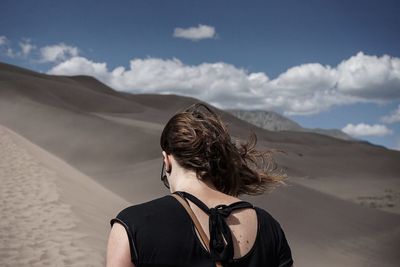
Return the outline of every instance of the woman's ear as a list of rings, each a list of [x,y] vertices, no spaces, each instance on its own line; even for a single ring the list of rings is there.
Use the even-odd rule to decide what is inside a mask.
[[[165,171],[168,173],[172,172],[171,171],[172,166],[171,163],[170,155],[169,155],[164,151],[162,151],[163,159],[165,166]]]

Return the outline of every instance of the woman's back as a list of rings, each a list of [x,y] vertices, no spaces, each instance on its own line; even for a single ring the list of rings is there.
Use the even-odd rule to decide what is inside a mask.
[[[269,151],[259,151],[255,148],[257,139],[255,135],[245,143],[233,141],[226,126],[215,112],[204,104],[198,103],[181,112],[176,113],[166,124],[160,138],[163,158],[160,179],[172,194],[179,194],[190,206],[209,239],[208,246],[202,243],[194,223],[180,199],[170,195],[124,209],[112,220],[111,224],[117,221],[124,226],[126,231],[121,226],[113,227],[109,237],[108,261],[110,265],[130,265],[129,258],[137,266],[215,266],[215,262],[220,262],[225,266],[263,266],[290,267],[293,262],[290,249],[282,229],[277,221],[266,211],[236,197],[244,194],[255,195],[260,194],[280,183],[285,177],[269,168],[275,166]]]
[[[251,249],[256,240],[258,229],[258,222],[257,213],[252,204],[250,208],[240,208],[232,211],[225,219],[228,226],[232,235],[233,250],[234,252],[233,259],[239,258],[247,254]],[[210,238],[209,219],[210,215],[198,206],[198,201],[202,202],[208,208],[215,207],[219,205],[226,205],[228,206],[242,201],[238,198],[223,194],[218,194],[213,198],[206,196],[200,196],[196,197],[189,193],[184,192],[190,206],[200,223],[209,240]],[[202,241],[200,236],[196,230],[197,237],[202,243],[205,250],[206,246]],[[192,199],[197,197],[197,201]],[[203,201],[199,199],[205,199]]]
[[[128,234],[132,262],[137,266],[215,266],[215,263],[196,232],[193,222],[182,205],[171,195],[168,195],[148,202],[126,208],[110,221],[111,225],[116,221],[123,224]],[[291,256],[291,252],[283,231],[278,222],[265,210],[254,206],[246,202],[253,207],[233,210],[226,220],[228,226],[232,235],[232,240],[234,256],[231,262],[224,264],[224,266],[292,266],[293,261]],[[192,202],[193,197],[207,206],[203,201],[191,194],[183,192],[194,212],[210,239],[209,224],[209,215]],[[229,201],[218,204],[233,204],[234,202]]]

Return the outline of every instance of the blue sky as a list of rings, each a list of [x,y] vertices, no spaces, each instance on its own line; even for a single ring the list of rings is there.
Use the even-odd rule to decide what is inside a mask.
[[[2,1],[0,11],[0,60],[9,63],[52,74],[85,74],[94,76],[118,90],[136,93],[174,93],[196,97],[205,100],[222,108],[233,107],[239,108],[275,110],[307,127],[332,128],[342,129],[353,136],[394,149],[400,149],[400,15],[400,3],[396,1],[323,1],[165,1],[85,1]]]

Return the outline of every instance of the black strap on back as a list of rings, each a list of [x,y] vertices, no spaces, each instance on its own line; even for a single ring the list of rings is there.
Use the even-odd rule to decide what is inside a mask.
[[[177,191],[173,192],[183,197],[188,203],[187,199],[188,199],[197,205],[201,209],[209,215],[210,243],[209,245],[211,257],[216,261],[229,262],[233,259],[234,253],[232,238],[230,229],[225,220],[229,216],[233,210],[247,208],[255,208],[251,203],[245,201],[241,201],[235,202],[229,205],[221,204],[216,206],[212,208],[208,208],[205,204],[196,197],[188,192],[181,191]],[[225,245],[224,238],[227,242]]]

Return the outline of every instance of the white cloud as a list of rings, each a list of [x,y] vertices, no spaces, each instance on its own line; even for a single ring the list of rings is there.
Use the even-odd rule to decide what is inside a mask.
[[[83,57],[74,57],[70,59],[58,64],[47,72],[50,74],[74,75],[86,75],[93,76],[101,80],[106,83],[108,83],[110,79],[109,80],[110,75],[109,74],[105,63],[97,63],[89,60]]]
[[[55,63],[59,63],[72,57],[75,57],[79,55],[79,49],[76,47],[64,44],[63,42],[58,44],[45,46],[40,48],[39,53],[39,59],[34,59],[35,61],[43,63],[46,62]],[[37,46],[33,44],[29,38],[24,38],[18,43],[18,47],[13,46],[11,41],[5,36],[0,36],[0,51],[7,56],[13,58],[17,57],[22,58],[26,58],[31,55],[33,51],[37,49]],[[34,54],[37,56],[37,53]]]
[[[0,36],[0,52],[6,55],[7,56],[12,58],[16,56],[13,50],[10,46],[10,40],[5,36]]]
[[[20,57],[26,57],[30,54],[32,50],[36,48],[36,46],[31,43],[30,39],[25,39],[27,38],[21,39],[23,40],[18,43],[19,45],[19,49],[14,49],[10,40],[5,36],[0,36],[0,48],[2,53],[11,58]]]
[[[269,78],[262,73],[247,75],[245,70],[239,69],[230,64],[222,63],[205,63],[195,66],[189,66],[184,64],[179,60],[175,58],[165,60],[156,58],[138,59],[131,60],[129,70],[122,67],[118,67],[111,71],[108,70],[106,63],[97,63],[82,57],[74,57],[53,67],[48,73],[53,74],[73,75],[82,74],[91,75],[96,77],[117,89],[133,92],[156,92],[161,93],[172,92],[204,98],[211,99],[220,95],[224,97],[231,92],[234,100],[238,94],[252,96],[255,91],[251,93],[250,90],[259,86]],[[244,88],[250,88],[245,91],[241,90]]]
[[[304,88],[302,93],[306,94],[311,93],[317,90],[332,89],[335,84],[337,75],[336,71],[329,66],[323,66],[317,63],[311,64],[305,64],[297,66],[290,68],[273,81],[273,85],[278,88],[282,90],[293,91],[299,91],[299,88]]]
[[[68,60],[69,58],[78,56],[79,54],[79,49],[76,47],[67,45],[63,43],[58,43],[60,44],[46,46],[41,48],[40,51],[40,61],[43,62],[59,62],[64,60]]]
[[[13,58],[17,55],[13,50],[12,48],[7,48],[5,51],[5,53],[8,57]]]
[[[352,136],[383,136],[388,135],[393,133],[393,131],[389,129],[384,125],[377,124],[371,125],[363,123],[356,124],[354,125],[350,123],[351,124],[347,124],[342,130],[344,132]]]
[[[27,57],[31,52],[31,51],[35,49],[37,47],[34,45],[30,43],[32,42],[28,39],[22,40],[24,41],[19,42],[19,44],[21,51],[20,50],[19,55],[24,56],[22,57]]]
[[[203,39],[213,38],[216,36],[216,32],[214,27],[206,25],[199,24],[197,27],[181,28],[175,28],[174,31],[173,36],[179,38],[189,39],[193,41],[197,41]]]
[[[358,54],[339,64],[337,68],[338,75],[337,80],[337,87],[340,92],[348,95],[352,95],[368,99],[387,100],[395,98],[400,98],[400,92],[399,88],[400,84],[400,58],[391,57],[387,55],[383,55],[382,57],[372,56],[359,52]]]
[[[317,63],[305,64],[293,67],[271,80],[265,72],[250,73],[246,70],[224,62],[204,63],[197,65],[188,65],[175,58],[171,59],[149,58],[131,60],[128,68],[121,66],[109,71],[106,63],[95,62],[83,57],[73,57],[55,65],[48,73],[54,74],[74,75],[81,74],[92,75],[115,89],[135,93],[173,93],[195,97],[211,103],[221,108],[268,109],[282,110],[285,115],[305,115],[318,113],[334,106],[345,105],[362,102],[367,103],[378,103],[400,99],[400,90],[392,90],[400,87],[400,68],[399,59],[387,56],[377,57],[359,53],[355,56],[341,62],[337,67],[325,66]],[[380,77],[378,82],[368,77],[375,75],[370,61],[383,67],[378,67],[377,73],[385,78]],[[364,81],[371,80],[372,85]]]
[[[400,122],[400,103],[396,110],[392,111],[391,114],[384,116],[381,119],[382,122],[387,123],[393,123]]]
[[[138,58],[131,60],[128,68],[121,66],[108,70],[106,62],[98,62],[79,56],[80,52],[78,48],[64,43],[45,46],[39,49],[39,62],[49,62],[55,64],[47,73],[66,75],[78,75],[82,74],[94,76],[115,89],[135,93],[173,93],[195,97],[211,103],[221,108],[270,109],[282,111],[286,115],[306,115],[319,113],[329,109],[334,106],[347,105],[355,103],[383,103],[400,100],[400,58],[384,55],[380,57],[368,55],[361,52],[343,61],[336,66],[322,65],[318,63],[310,63],[291,67],[274,79],[270,79],[267,74],[263,72],[251,73],[246,70],[224,62],[204,63],[197,65],[187,65],[178,59]],[[28,57],[36,47],[28,38],[19,42],[20,50],[14,50],[6,36],[0,36],[0,50],[9,57]],[[213,27],[204,25],[187,29],[179,29],[175,34],[192,38],[215,37],[215,31]],[[382,117],[381,121],[385,123],[399,122],[400,107],[390,115]]]
[[[0,46],[2,46],[8,44],[9,42],[8,38],[5,36],[0,36]]]

